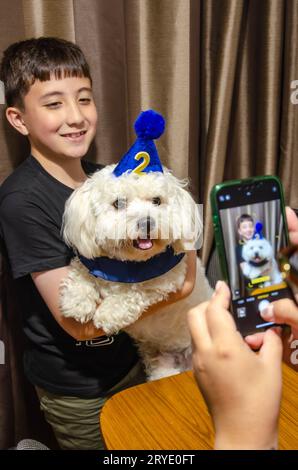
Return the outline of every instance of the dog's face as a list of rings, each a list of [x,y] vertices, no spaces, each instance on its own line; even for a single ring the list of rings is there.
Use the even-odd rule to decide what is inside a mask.
[[[261,263],[265,260],[270,260],[273,256],[273,250],[271,244],[266,239],[262,238],[263,239],[252,239],[247,242],[243,245],[242,254],[243,259],[247,262],[252,262],[256,265]]]
[[[63,234],[66,242],[84,256],[90,258],[101,256],[108,256],[123,260],[145,260],[165,250],[168,245],[172,245],[176,252],[184,251],[194,244],[201,229],[201,221],[195,203],[189,194],[184,188],[185,182],[177,180],[165,167],[163,173],[154,172],[141,176],[130,173],[116,177],[111,173],[116,165],[110,165],[92,175],[81,187],[74,191],[66,204],[63,222],[64,229]]]

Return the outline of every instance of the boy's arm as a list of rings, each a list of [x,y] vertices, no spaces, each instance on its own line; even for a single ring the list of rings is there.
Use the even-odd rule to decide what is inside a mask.
[[[70,336],[79,341],[83,341],[105,335],[104,331],[95,327],[92,321],[82,324],[71,318],[64,317],[59,307],[59,287],[63,279],[67,277],[69,270],[67,266],[47,271],[37,272],[31,274],[34,283],[44,301],[58,323]]]
[[[34,283],[43,299],[56,320],[59,324],[67,333],[78,341],[82,341],[105,335],[104,330],[95,328],[92,321],[82,324],[71,318],[64,317],[59,307],[59,287],[63,279],[67,277],[69,268],[66,266],[64,267],[42,272],[37,272],[31,274]],[[196,251],[191,251],[187,253],[187,269],[185,281],[181,289],[176,292],[171,293],[168,298],[150,307],[142,314],[142,318],[155,313],[162,308],[178,301],[190,295],[195,285],[196,273]]]
[[[149,307],[142,315],[140,319],[144,318],[155,313],[162,308],[172,304],[190,295],[193,290],[195,284],[196,278],[196,272],[197,254],[195,250],[187,252],[187,268],[185,280],[183,285],[181,289],[177,291],[170,294],[166,300],[163,300]]]

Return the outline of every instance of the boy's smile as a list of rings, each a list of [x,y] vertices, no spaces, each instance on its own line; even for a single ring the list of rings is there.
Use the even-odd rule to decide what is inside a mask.
[[[66,158],[81,158],[86,154],[96,131],[97,114],[89,78],[83,77],[70,77],[59,79],[54,78],[43,82],[36,80],[24,98],[24,109],[22,116],[31,146],[31,152],[36,157],[40,156],[54,160]]]
[[[73,142],[82,142],[84,140],[83,137],[86,133],[87,131],[85,130],[80,132],[74,133],[72,133],[62,134],[62,137],[64,137],[70,141]]]

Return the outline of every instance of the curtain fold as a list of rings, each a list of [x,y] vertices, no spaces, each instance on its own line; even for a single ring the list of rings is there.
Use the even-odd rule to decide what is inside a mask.
[[[203,9],[201,16],[203,23],[201,41],[201,80],[202,86],[201,90],[200,111],[202,111],[202,123],[204,130],[201,135],[202,155],[201,186],[203,190],[201,195],[204,206],[204,222],[205,230],[204,243],[202,251],[203,259],[207,260],[212,242],[212,238],[209,232],[212,226],[209,194],[212,187],[216,182],[222,181],[224,174],[226,159],[235,79],[238,52],[241,34],[241,23],[244,5],[244,1],[233,0],[219,2],[205,2],[201,5]],[[202,62],[206,66],[202,69]],[[207,25],[204,24],[205,18]]]
[[[22,0],[22,5],[26,38],[42,36],[54,36],[61,37],[70,41],[75,41],[74,17],[73,10],[73,0]]]

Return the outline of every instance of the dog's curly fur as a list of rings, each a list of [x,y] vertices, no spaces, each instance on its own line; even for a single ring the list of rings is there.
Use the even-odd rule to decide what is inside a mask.
[[[65,241],[79,253],[88,259],[103,256],[119,260],[144,261],[166,250],[171,245],[176,253],[185,252],[195,241],[188,218],[196,214],[195,203],[186,189],[187,182],[179,180],[165,167],[163,173],[149,173],[142,177],[131,173],[124,174],[117,178],[112,174],[115,165],[109,165],[88,178],[84,184],[73,192],[66,204],[63,222],[63,233]],[[189,308],[209,298],[212,292],[199,259],[197,259],[197,273],[195,288],[188,297],[161,309],[156,313],[136,322],[142,314],[149,306],[166,299],[169,294],[178,290],[183,286],[186,272],[186,262],[185,257],[170,271],[156,278],[142,282],[130,284],[108,281],[92,276],[77,256],[71,263],[70,273],[61,285],[60,307],[65,317],[71,317],[82,323],[93,320],[95,326],[104,330],[107,335],[112,335],[123,329],[136,340],[145,363],[148,375],[151,380],[180,372],[190,367],[191,342],[186,321],[186,313]],[[154,222],[154,229],[150,231],[138,222],[149,216]],[[145,238],[151,239],[152,246],[147,249],[141,249],[135,242]]]

